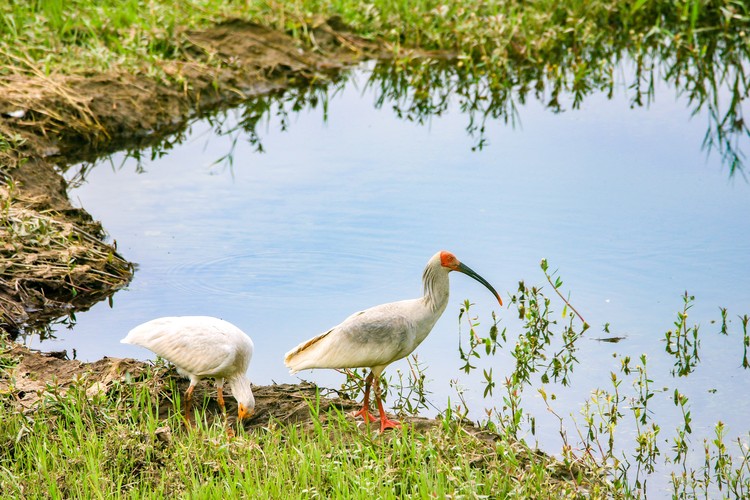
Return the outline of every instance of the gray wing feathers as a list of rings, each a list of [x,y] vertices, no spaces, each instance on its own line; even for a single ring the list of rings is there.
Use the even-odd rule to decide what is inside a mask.
[[[367,367],[386,365],[409,354],[414,348],[409,339],[413,338],[414,324],[409,320],[397,303],[380,306],[356,313],[350,316],[340,324],[324,334],[302,344],[287,355],[287,365],[295,371],[311,368],[344,368]]]

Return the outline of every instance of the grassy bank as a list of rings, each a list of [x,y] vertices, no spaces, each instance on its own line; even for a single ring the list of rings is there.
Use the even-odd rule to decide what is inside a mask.
[[[75,131],[77,141],[111,149],[118,147],[118,136],[140,127],[137,119],[107,124],[105,109],[95,103],[104,98],[109,106],[129,100],[116,87],[138,88],[154,102],[170,92],[185,97],[191,109],[217,105],[207,97],[216,90],[219,102],[248,95],[242,89],[249,73],[269,74],[281,66],[302,72],[294,56],[257,69],[247,58],[252,46],[238,51],[225,50],[238,42],[220,35],[205,37],[203,32],[237,20],[257,24],[291,36],[264,42],[266,49],[300,49],[307,66],[305,81],[318,79],[320,70],[348,50],[347,62],[368,57],[393,57],[404,83],[415,90],[415,99],[431,97],[455,75],[461,83],[456,91],[475,94],[469,103],[489,115],[509,118],[508,101],[514,95],[521,103],[531,94],[545,100],[554,111],[570,96],[575,108],[590,92],[611,90],[617,65],[624,59],[636,63],[633,104],[648,102],[654,78],[666,78],[698,108],[707,107],[711,118],[705,144],[725,156],[732,172],[742,166],[744,154],[738,150],[737,138],[750,134],[742,109],[749,88],[743,65],[750,55],[750,6],[738,0],[687,0],[622,3],[605,0],[466,1],[458,2],[379,0],[295,0],[290,2],[194,0],[176,3],[159,0],[51,1],[11,2],[0,5],[0,96],[0,113],[28,112],[21,127],[4,128],[14,120],[0,121],[0,160],[9,164],[15,158],[2,151],[37,152],[51,149],[47,143],[33,147],[32,137],[22,133],[32,130],[35,136],[65,136]],[[80,85],[78,78],[105,80],[115,91],[94,100],[86,98],[99,89]],[[434,61],[424,59],[424,55],[451,60],[453,68],[447,78],[434,72]],[[186,110],[178,107],[152,108],[139,102],[132,107],[184,118]],[[738,96],[724,103],[716,95],[719,87],[733,89]],[[310,54],[330,54],[335,46],[337,54],[327,62],[309,59]],[[159,130],[168,117],[154,124],[146,112],[145,130]],[[55,95],[53,102],[44,102],[45,92]]]
[[[709,43],[735,39],[749,41],[750,7],[742,1],[686,0],[624,3],[604,0],[540,0],[532,2],[467,0],[460,2],[381,0],[366,2],[359,0],[297,0],[288,2],[196,0],[175,3],[162,0],[106,0],[101,2],[52,0],[6,3],[0,7],[0,57],[5,74],[17,70],[31,73],[91,73],[121,67],[156,76],[160,62],[185,58],[186,31],[208,27],[231,18],[241,18],[295,34],[304,43],[314,45],[313,28],[327,18],[337,16],[359,35],[384,42],[394,50],[405,47],[432,50],[448,50],[484,65],[500,63],[510,57],[522,57],[537,61],[568,50],[571,61],[585,59],[587,53],[607,47],[667,44],[678,45],[688,51],[701,51]]]
[[[176,59],[129,56],[78,39],[63,41],[24,38],[14,42],[7,26],[22,26],[21,34],[33,33],[36,25],[50,28],[45,12],[54,4],[40,3],[37,11],[34,4],[3,4],[0,9],[14,9],[0,19],[5,24],[0,31],[0,58],[5,57],[0,74],[0,232],[14,239],[0,248],[0,329],[16,336],[30,330],[45,333],[47,322],[90,307],[129,282],[134,268],[118,256],[115,245],[104,242],[105,232],[84,210],[74,208],[67,197],[66,183],[60,174],[68,165],[124,149],[139,150],[161,142],[165,137],[182,132],[193,118],[256,96],[328,78],[355,57],[350,49],[343,49],[324,28],[319,35],[328,35],[332,57],[300,50],[292,37],[248,22],[236,21],[202,31],[182,32],[183,50]],[[74,5],[66,12],[88,26],[90,12],[75,12]],[[118,17],[111,11],[106,11],[107,22]],[[87,56],[93,53],[103,57],[95,61]]]
[[[154,108],[139,101],[131,106],[145,116],[144,132],[159,130],[176,115],[183,119],[190,109],[210,107],[235,97],[245,98],[248,73],[269,75],[282,66],[306,77],[296,83],[318,79],[333,60],[346,63],[368,57],[392,57],[405,84],[415,90],[415,99],[439,92],[434,86],[445,87],[446,79],[434,73],[434,63],[424,55],[450,60],[453,67],[447,81],[455,74],[461,83],[456,92],[475,93],[470,105],[480,107],[487,115],[508,118],[507,102],[513,95],[522,102],[532,94],[545,100],[554,111],[569,95],[575,108],[589,92],[611,90],[617,65],[624,59],[636,63],[633,103],[639,105],[648,101],[654,78],[666,78],[698,108],[707,107],[711,118],[705,144],[725,156],[732,172],[742,166],[744,154],[738,149],[737,138],[750,133],[742,108],[749,88],[743,65],[750,55],[750,6],[738,0],[685,0],[624,3],[600,0],[458,2],[378,0],[296,0],[291,2],[194,0],[176,3],[159,0],[99,1],[23,1],[0,4],[0,101],[0,111],[12,119],[0,121],[0,160],[8,165],[16,161],[14,154],[49,154],[50,144],[33,145],[33,138],[75,135],[75,141],[100,148],[123,147],[121,139],[139,128],[139,120],[120,117],[120,122],[107,123],[108,108],[96,104],[103,99],[109,107],[127,104],[131,96],[118,90],[138,88],[152,103],[171,93],[186,98],[187,104]],[[252,45],[237,51],[225,50],[255,35],[249,32],[234,40],[219,33],[204,37],[206,31],[236,21],[259,24],[290,36],[263,41],[264,49],[287,51],[286,59],[255,67],[248,56]],[[80,79],[105,82],[113,88],[108,94],[81,83]],[[716,95],[719,87],[733,89],[738,96],[722,103]],[[328,62],[309,57],[337,52]],[[300,67],[291,48],[299,49],[305,67]],[[148,115],[166,115],[154,123]]]
[[[202,497],[305,498],[435,498],[574,497],[588,492],[601,497],[609,489],[603,480],[587,478],[579,467],[560,463],[517,442],[448,421],[418,428],[410,426],[382,435],[359,426],[336,408],[321,409],[320,400],[311,397],[304,421],[293,424],[271,418],[250,430],[238,429],[235,438],[227,437],[223,419],[202,408],[197,414],[208,418],[196,427],[185,428],[178,410],[180,390],[162,368],[146,368],[138,376],[99,380],[97,386],[84,366],[78,378],[61,389],[49,384],[36,404],[22,413],[12,383],[17,358],[4,351],[1,357],[0,386],[8,388],[0,393],[0,487],[4,498],[70,498],[198,496]],[[166,416],[159,410],[167,400],[170,410]]]

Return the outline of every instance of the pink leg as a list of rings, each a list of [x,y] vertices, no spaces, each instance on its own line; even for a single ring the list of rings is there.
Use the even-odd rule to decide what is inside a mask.
[[[377,404],[380,414],[381,425],[380,430],[381,434],[386,429],[393,429],[401,427],[401,423],[397,421],[388,419],[387,415],[382,404],[380,387],[379,386],[379,380],[375,378],[375,395]]]
[[[362,408],[358,411],[351,414],[354,418],[361,416],[366,423],[373,422],[377,420],[377,418],[369,412],[369,398],[370,388],[374,377],[372,370],[365,380],[366,384],[364,399]]]

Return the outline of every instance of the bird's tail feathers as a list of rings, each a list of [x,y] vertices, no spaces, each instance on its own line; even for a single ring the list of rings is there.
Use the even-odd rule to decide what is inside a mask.
[[[129,332],[128,335],[120,340],[120,343],[127,344],[135,344],[134,340],[134,336]]]
[[[332,329],[328,331],[302,343],[285,354],[284,362],[286,366],[290,368],[290,374],[293,374],[305,368],[302,364],[305,360],[304,354],[309,352],[310,348],[331,333]]]
[[[146,347],[143,345],[144,341],[144,334],[147,339],[150,331],[154,328],[151,326],[152,322],[148,322],[137,326],[130,330],[125,337],[119,341],[124,344],[140,345]]]

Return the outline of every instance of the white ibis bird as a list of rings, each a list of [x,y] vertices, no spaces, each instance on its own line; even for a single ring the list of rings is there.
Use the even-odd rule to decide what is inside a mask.
[[[193,391],[198,381],[204,378],[214,378],[221,410],[225,412],[223,393],[223,385],[226,380],[238,404],[238,416],[240,420],[253,414],[255,406],[255,401],[249,379],[245,375],[253,353],[253,343],[249,336],[233,324],[217,318],[204,316],[183,316],[181,317],[162,317],[147,322],[133,328],[121,342],[138,345],[146,348],[175,365],[178,373],[190,379],[190,384],[186,392],[185,417],[188,421]]]
[[[326,332],[300,344],[285,355],[285,363],[292,374],[304,369],[317,368],[347,368],[370,367],[370,372],[366,379],[363,407],[354,416],[362,416],[367,423],[377,420],[369,411],[369,388],[374,384],[376,402],[380,415],[380,431],[400,426],[399,422],[388,419],[382,405],[379,378],[387,365],[410,354],[427,336],[446,308],[449,296],[449,281],[448,274],[452,271],[459,271],[477,280],[491,291],[502,306],[502,298],[486,280],[460,261],[450,252],[442,251],[435,254],[428,262],[423,274],[424,297],[379,305],[351,315],[341,323]]]

